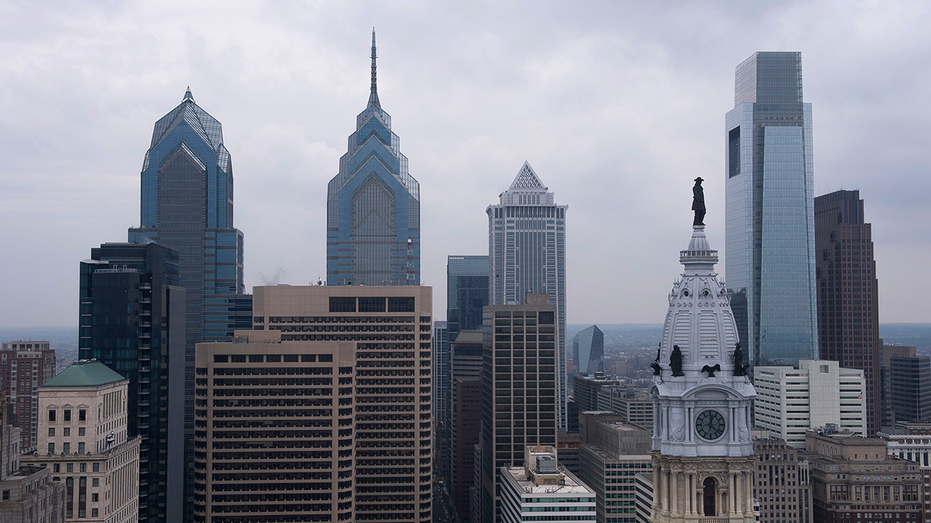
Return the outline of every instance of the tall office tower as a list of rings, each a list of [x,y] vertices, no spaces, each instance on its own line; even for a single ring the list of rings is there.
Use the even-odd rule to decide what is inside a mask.
[[[841,190],[814,198],[814,202],[818,304],[819,346],[821,358],[840,362],[843,367],[863,370],[866,381],[867,419],[869,435],[873,435],[881,428],[881,391],[878,284],[871,235],[871,224],[865,222],[863,201],[859,197],[859,191]]]
[[[575,334],[572,344],[573,349],[572,360],[572,374],[575,376],[592,376],[596,372],[604,372],[604,334],[595,324]]]
[[[528,294],[522,305],[494,305],[485,307],[483,329],[484,336],[482,380],[483,384],[483,406],[481,444],[481,459],[475,467],[481,470],[479,487],[479,515],[472,514],[472,521],[491,523],[497,521],[500,514],[501,478],[499,471],[503,467],[518,467],[523,465],[525,446],[530,445],[556,446],[557,440],[557,373],[557,307],[550,304],[550,297],[545,294]]]
[[[566,214],[568,205],[555,205],[554,193],[548,191],[526,160],[509,189],[501,193],[499,204],[488,206],[486,210],[489,221],[489,267],[490,305],[520,304],[527,293],[539,293],[548,295],[551,303],[557,307],[557,406],[559,431],[565,432],[567,427],[566,407],[568,395],[567,385],[566,336]]]
[[[481,330],[483,309],[489,302],[489,294],[488,255],[449,255],[447,265],[447,335],[448,341],[445,347],[450,348],[449,344],[455,341],[462,330]],[[437,394],[446,396],[437,402],[438,416],[443,423],[437,425],[437,429],[443,428],[445,441],[452,442],[453,406],[451,372],[451,353],[442,351],[443,345],[435,335],[436,358],[437,370],[435,374]],[[445,470],[445,478],[448,486],[452,483],[453,458],[451,453],[440,447]]]
[[[244,315],[236,310],[249,303],[234,296],[244,294],[243,273],[243,234],[233,225],[233,176],[230,152],[225,148],[221,123],[197,105],[188,88],[180,105],[156,122],[150,146],[146,154],[141,174],[141,210],[140,227],[128,229],[129,241],[135,243],[154,241],[179,253],[180,285],[186,292],[186,322],[185,359],[187,363],[184,390],[187,411],[192,413],[194,384],[193,367],[195,344],[202,341],[220,341],[230,339],[235,328],[244,326]],[[188,446],[184,461],[188,466],[185,488],[186,512],[190,518],[191,485],[190,450]],[[189,446],[193,438],[193,418],[189,413],[185,418],[185,440]]]
[[[38,387],[54,376],[56,371],[56,356],[48,341],[15,341],[2,343],[0,347],[0,391],[5,391],[12,409],[14,425],[21,429],[21,449],[26,450],[36,447],[37,435],[38,397],[37,393]]]
[[[449,484],[450,478],[450,454],[449,444],[450,440],[451,416],[450,404],[451,400],[450,379],[450,348],[448,326],[448,321],[435,321],[433,328],[433,337],[434,345],[433,363],[434,381],[436,385],[433,390],[434,436],[435,460],[435,473]]]
[[[483,318],[483,308],[489,304],[489,257],[485,255],[449,255],[447,263],[447,317],[450,341],[455,341],[459,331],[481,329]]]
[[[128,437],[128,391],[129,381],[100,362],[84,360],[71,365],[39,388],[40,433],[36,453],[20,458],[23,463],[45,466],[52,470],[52,480],[65,485],[67,498],[66,515],[69,521],[82,521],[102,523],[133,523],[138,521],[139,457],[141,436]]]
[[[654,400],[652,447],[655,493],[652,509],[652,522],[657,523],[715,520],[732,522],[753,523],[756,519],[752,491],[752,475],[757,460],[750,435],[750,407],[756,392],[747,378],[738,342],[737,331],[725,287],[716,277],[714,266],[719,258],[704,235],[704,225],[694,225],[691,239],[686,250],[680,251],[680,262],[686,267],[680,279],[676,280],[668,296],[669,305],[650,392]]]
[[[505,466],[500,468],[501,484],[501,523],[517,523],[543,521],[596,521],[596,505],[595,492],[564,467],[561,462],[557,462],[557,450],[554,446],[528,445],[521,466]],[[547,515],[538,515],[541,511]]]
[[[12,426],[8,416],[8,408],[5,394],[0,394],[0,494],[0,521],[13,523],[38,521],[50,523],[65,523],[65,487],[62,483],[52,480],[51,469],[43,466],[28,465],[20,466],[20,428]]]
[[[808,431],[806,438],[806,449],[810,455],[813,499],[813,518],[816,522],[871,521],[893,522],[922,521],[924,510],[921,493],[923,483],[918,463],[900,460],[888,455],[886,441],[878,438],[864,438],[857,435]]]
[[[635,490],[634,477],[639,474],[650,473],[653,467],[650,454],[651,436],[648,429],[613,420],[600,420],[596,419],[581,445],[580,454],[581,469],[579,478],[596,492],[596,521],[608,523],[627,523],[635,520],[636,514],[634,502]]]
[[[185,377],[193,362],[186,361],[185,340],[186,318],[185,289],[179,286],[179,256],[177,251],[157,244],[106,243],[91,250],[91,258],[80,263],[79,355],[80,359],[96,359],[129,380],[127,425],[129,438],[141,437],[139,464],[139,521],[182,521],[184,475]]]
[[[451,383],[450,452],[450,480],[448,484],[454,505],[460,518],[468,522],[470,514],[470,491],[474,484],[474,447],[479,443],[482,414],[482,386],[481,375],[483,363],[483,335],[481,330],[462,330],[451,345],[451,366],[450,373]]]
[[[245,342],[200,343],[197,347],[197,403],[195,407],[195,488],[194,521],[218,523],[224,521],[274,522],[287,521],[387,521],[430,522],[432,517],[432,371],[431,334],[432,288],[417,286],[273,286],[254,288],[254,331],[237,331]]]
[[[790,365],[801,359],[817,359],[817,324],[815,271],[811,105],[802,101],[801,54],[796,52],[756,52],[736,68],[735,107],[726,115],[726,279],[741,342],[753,365]]]
[[[400,153],[399,137],[391,131],[391,117],[381,107],[377,93],[375,32],[372,36],[370,95],[366,109],[357,116],[357,130],[348,138],[348,152],[340,158],[339,173],[328,183],[327,206],[327,285],[420,285],[420,184],[408,173],[408,158]]]
[[[754,497],[759,504],[760,516],[759,523],[780,523],[788,521],[800,523],[813,523],[812,495],[809,457],[805,451],[788,445],[784,440],[774,437],[754,437],[755,453],[759,459],[754,474]]]
[[[888,390],[888,405],[890,412],[888,427],[919,421],[931,421],[931,357],[917,355],[917,348],[911,346],[881,345],[881,367],[887,370],[883,373],[888,383],[888,388],[884,382],[882,387]]]
[[[791,446],[802,449],[805,444],[805,435],[808,430],[834,425],[839,429],[865,436],[867,432],[865,381],[862,370],[841,368],[835,360],[803,360],[798,363],[799,369],[786,366],[759,366],[755,369],[754,382],[759,394],[754,404],[756,415],[755,422],[758,427],[768,430]]]

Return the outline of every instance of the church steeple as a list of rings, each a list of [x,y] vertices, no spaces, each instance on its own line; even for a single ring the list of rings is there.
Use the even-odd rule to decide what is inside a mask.
[[[370,97],[368,103],[369,106],[373,106],[380,108],[380,104],[377,92],[377,85],[376,62],[377,56],[376,47],[375,28],[373,27],[372,35],[371,58],[371,78]]]

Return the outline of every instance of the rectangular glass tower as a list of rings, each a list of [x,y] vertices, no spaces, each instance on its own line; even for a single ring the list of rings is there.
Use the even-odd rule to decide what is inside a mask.
[[[726,275],[741,342],[753,365],[792,364],[800,359],[817,359],[817,323],[815,278],[811,104],[802,102],[801,55],[797,52],[757,52],[738,66],[736,72],[735,107],[726,114]]]

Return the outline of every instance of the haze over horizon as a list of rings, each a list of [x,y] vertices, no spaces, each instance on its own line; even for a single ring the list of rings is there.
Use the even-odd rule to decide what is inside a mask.
[[[325,191],[368,97],[370,30],[378,29],[379,96],[422,191],[422,282],[434,287],[434,318],[445,319],[445,256],[488,253],[487,208],[508,187],[526,159],[567,211],[568,323],[661,323],[673,280],[682,272],[677,253],[689,243],[692,178],[704,177],[709,241],[721,254],[717,272],[724,273],[724,114],[734,106],[734,67],[757,50],[785,50],[802,52],[804,100],[813,106],[815,195],[839,189],[859,189],[874,238],[882,323],[931,323],[931,311],[913,288],[931,254],[931,180],[924,154],[931,139],[931,104],[920,87],[931,85],[931,7],[921,2],[668,3],[590,2],[582,8],[551,2],[489,4],[452,2],[271,4],[183,3],[85,5],[56,2],[0,4],[0,192],[0,260],[0,327],[77,325],[78,265],[101,242],[126,241],[128,228],[139,225],[140,168],[156,121],[179,104],[188,85],[197,103],[221,122],[234,167],[236,227],[244,232],[246,286],[280,283],[303,285],[325,278]]]

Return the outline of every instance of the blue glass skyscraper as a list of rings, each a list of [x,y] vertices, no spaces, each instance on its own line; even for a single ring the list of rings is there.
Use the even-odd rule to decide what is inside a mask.
[[[327,216],[327,281],[329,285],[420,285],[420,184],[408,172],[408,159],[400,152],[398,136],[391,131],[391,117],[381,108],[377,92],[375,34],[373,30],[371,54],[371,88],[367,107],[357,118],[357,129],[348,139],[348,152],[340,158],[339,173],[328,183]]]
[[[221,123],[197,105],[188,88],[180,105],[156,122],[150,147],[146,154],[141,174],[141,227],[129,229],[129,241],[136,243],[154,242],[179,252],[179,283],[186,291],[186,320],[184,390],[185,404],[185,442],[193,442],[194,344],[205,341],[227,341],[235,328],[251,328],[251,313],[243,314],[242,308],[251,309],[251,297],[243,295],[243,234],[233,226],[233,182],[231,156],[225,147]],[[189,467],[186,477],[186,499],[191,497],[192,471]],[[189,465],[193,459],[184,459]]]
[[[735,106],[726,116],[726,278],[741,342],[753,365],[792,364],[801,359],[817,358],[817,330],[811,104],[803,102],[801,57],[799,52],[757,52],[736,68]]]

